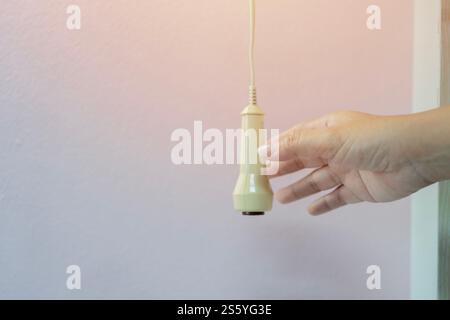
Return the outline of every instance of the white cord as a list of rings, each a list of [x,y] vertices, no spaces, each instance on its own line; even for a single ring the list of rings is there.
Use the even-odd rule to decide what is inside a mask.
[[[250,23],[249,27],[250,27],[249,33],[250,37],[249,48],[249,53],[250,73],[250,86],[254,87],[255,85],[255,76],[254,63],[254,59],[255,29],[255,0],[249,0]]]
[[[250,103],[256,105],[256,93],[255,74],[254,57],[255,35],[255,0],[249,0],[249,17],[250,15],[249,34],[250,38],[249,43],[249,54],[250,76],[249,99]]]

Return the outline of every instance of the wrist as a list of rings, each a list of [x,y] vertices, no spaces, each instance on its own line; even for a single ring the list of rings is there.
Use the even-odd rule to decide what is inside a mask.
[[[444,107],[426,112],[414,114],[405,117],[406,122],[404,125],[407,130],[405,133],[408,139],[407,148],[408,149],[407,156],[410,162],[416,168],[418,173],[431,183],[437,182],[450,179],[450,107]]]

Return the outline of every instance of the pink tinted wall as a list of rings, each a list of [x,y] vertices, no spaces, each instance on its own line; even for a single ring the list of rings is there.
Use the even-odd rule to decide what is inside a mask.
[[[2,1],[0,15],[0,151],[0,205],[0,250],[1,254],[0,297],[119,298],[408,298],[409,284],[409,200],[380,205],[362,204],[348,207],[325,217],[313,218],[306,215],[306,200],[289,206],[276,205],[272,214],[256,219],[244,218],[232,211],[231,196],[238,168],[233,166],[174,166],[170,159],[170,135],[175,128],[192,128],[194,120],[203,120],[205,127],[234,128],[239,125],[239,114],[247,100],[247,1],[221,0],[170,1],[162,0],[124,0],[28,1]],[[373,1],[359,0],[257,0],[257,81],[260,105],[265,109],[267,126],[281,129],[341,108],[381,114],[409,113],[411,104],[412,0],[377,0],[382,10],[382,30],[372,32],[366,28],[367,8]],[[74,293],[65,289],[65,268],[72,263],[82,266],[84,290]],[[82,11],[82,30],[67,31],[65,9],[70,4],[78,4]],[[366,287],[366,267],[375,264],[382,268],[382,291],[369,291]],[[274,183],[275,188],[297,177],[291,177]]]

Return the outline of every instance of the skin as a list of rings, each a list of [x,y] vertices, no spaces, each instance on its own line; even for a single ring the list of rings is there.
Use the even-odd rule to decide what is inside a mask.
[[[298,181],[277,191],[274,197],[280,202],[285,204],[311,196],[321,191],[332,190],[328,194],[316,200],[307,208],[312,215],[319,215],[349,204],[361,202],[390,202],[406,197],[427,186],[437,182],[450,179],[450,106],[422,113],[398,116],[377,116],[358,112],[342,111],[330,114],[313,121],[301,124],[281,134],[278,139],[260,149],[260,156],[271,161],[279,161],[279,171],[272,178],[287,175],[305,169],[315,169],[305,177]]]

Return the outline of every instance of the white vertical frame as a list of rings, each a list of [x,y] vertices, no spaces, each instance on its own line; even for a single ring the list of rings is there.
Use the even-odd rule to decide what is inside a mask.
[[[438,285],[439,275],[438,271],[439,259],[439,185],[437,184],[419,192],[412,197],[411,261],[411,299],[438,299]],[[441,0],[414,0],[414,45],[413,80],[413,112],[419,112],[431,108],[438,107],[440,103],[441,57]]]

